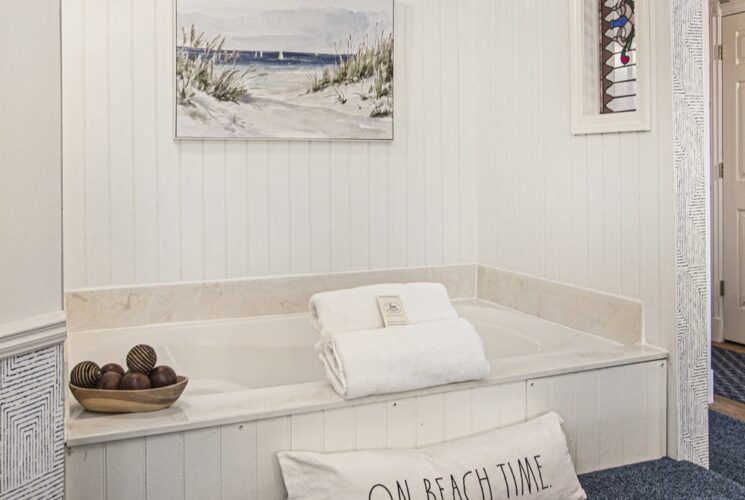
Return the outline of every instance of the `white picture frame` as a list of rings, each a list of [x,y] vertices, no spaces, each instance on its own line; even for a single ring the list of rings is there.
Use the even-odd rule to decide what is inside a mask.
[[[651,129],[650,108],[652,82],[651,61],[653,53],[650,28],[651,22],[651,13],[650,0],[636,0],[635,9],[635,16],[637,63],[637,99],[635,111],[601,114],[599,109],[593,109],[587,103],[600,91],[598,79],[588,78],[587,68],[598,64],[597,39],[599,35],[597,16],[598,0],[570,0],[570,31],[571,35],[570,46],[571,110],[572,119],[571,128],[572,134],[577,135],[622,132],[647,131]]]
[[[173,7],[173,139],[177,141],[248,141],[393,142],[395,137],[394,88],[393,69],[395,57],[395,0],[255,0],[251,2],[236,0],[174,0]],[[284,88],[286,95],[262,95],[249,87],[250,100],[241,98],[209,102],[213,107],[208,109],[204,102],[215,96],[196,96],[202,100],[193,107],[205,110],[201,115],[182,112],[179,70],[180,41],[195,29],[204,46],[212,40],[225,43],[224,51],[214,49],[211,53],[235,54],[239,57],[238,68],[242,73],[249,66],[256,67],[254,76],[267,79],[280,72],[276,65],[283,65],[297,74],[304,67],[303,88]],[[307,77],[315,76],[323,83],[324,69],[330,68],[333,74],[335,62],[356,56],[364,44],[368,46],[364,56],[385,58],[385,64],[373,65],[383,75],[381,86],[376,79],[378,72],[347,82],[328,84],[310,92]],[[235,46],[235,39],[245,38],[246,33],[225,31],[214,25],[205,30],[201,23],[208,21],[235,27],[247,22],[261,26],[260,34],[268,38],[282,38],[296,44],[303,42],[302,48],[288,48],[284,45],[262,47],[260,42],[248,48]],[[289,23],[294,30],[277,21],[277,15],[318,11],[323,13],[325,8],[334,22],[324,27],[347,28],[343,35],[334,37],[320,27],[298,27],[297,19]],[[282,122],[276,118],[283,109],[275,110],[271,106],[282,108],[293,106],[306,113]],[[327,42],[328,47],[309,47],[301,35],[310,32]],[[362,110],[327,116],[312,116],[324,111],[331,112],[334,104]],[[240,107],[256,106],[248,115],[264,115],[256,119],[259,124],[247,124]],[[285,99],[317,94],[316,102],[301,105],[297,102],[289,103]],[[269,13],[275,18],[275,26],[248,17]],[[264,82],[262,87],[277,91],[277,81]],[[182,16],[197,16],[198,21],[183,22]],[[218,77],[222,70],[218,57],[214,65]],[[350,43],[350,50],[339,52],[338,47]],[[255,58],[250,62],[242,61],[252,53]],[[318,16],[311,15],[309,20],[319,22]],[[288,79],[285,73],[279,80]],[[205,47],[197,47],[203,54]],[[265,125],[273,122],[275,128]]]

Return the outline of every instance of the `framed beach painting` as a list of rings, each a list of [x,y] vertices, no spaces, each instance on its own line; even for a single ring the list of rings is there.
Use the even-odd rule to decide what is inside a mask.
[[[176,139],[341,140],[393,140],[394,76],[393,0],[176,0],[175,100],[176,116]]]

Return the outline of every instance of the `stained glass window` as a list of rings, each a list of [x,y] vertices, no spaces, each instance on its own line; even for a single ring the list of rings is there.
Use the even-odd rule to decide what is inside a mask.
[[[598,0],[600,15],[600,77],[601,97],[600,110],[601,114],[636,111],[637,79],[637,68],[635,34],[635,0]]]

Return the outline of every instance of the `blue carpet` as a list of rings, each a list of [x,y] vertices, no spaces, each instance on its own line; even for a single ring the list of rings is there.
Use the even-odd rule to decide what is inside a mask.
[[[710,410],[709,415],[710,459],[710,466],[711,470],[734,481],[745,484],[745,423]]]
[[[715,347],[712,347],[712,368],[714,372],[714,392],[719,395],[730,399],[745,403],[745,355],[733,352],[729,350]]]
[[[588,500],[664,500],[672,499],[681,500],[692,500],[709,499],[714,500],[737,499],[745,499],[745,486],[725,478],[716,473],[687,462],[676,462],[666,458],[664,459],[581,475],[579,479],[588,496]]]

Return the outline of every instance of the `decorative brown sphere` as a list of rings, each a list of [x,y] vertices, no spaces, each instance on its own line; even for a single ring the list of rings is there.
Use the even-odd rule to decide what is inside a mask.
[[[96,387],[97,384],[102,375],[101,371],[98,365],[91,361],[84,361],[77,364],[72,370],[70,376],[70,382],[77,387],[86,388],[91,388]]]
[[[121,374],[115,371],[108,371],[103,374],[98,383],[97,386],[98,389],[109,390],[116,390],[118,389],[122,379],[123,378]]]
[[[156,388],[168,386],[175,384],[177,381],[177,376],[175,371],[171,368],[167,366],[158,366],[151,371],[149,377],[152,387]]]
[[[154,349],[148,345],[141,344],[133,347],[126,356],[126,363],[130,371],[142,373],[146,375],[151,371],[156,364],[157,360],[157,356]]]
[[[122,376],[124,376],[125,372],[124,368],[120,365],[116,363],[109,363],[101,367],[101,371],[103,375],[109,372],[115,372]]]
[[[145,374],[138,372],[128,372],[121,380],[119,385],[119,389],[124,390],[142,390],[151,388],[150,380]]]

